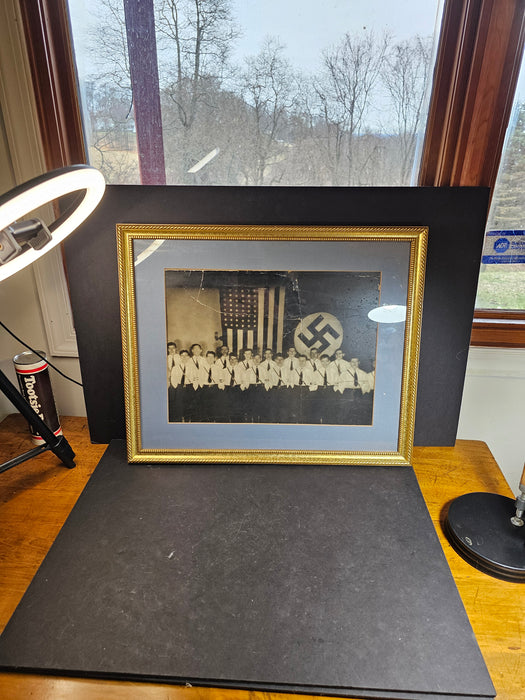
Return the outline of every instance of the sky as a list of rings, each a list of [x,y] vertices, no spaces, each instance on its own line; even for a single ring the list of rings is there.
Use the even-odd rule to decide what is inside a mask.
[[[245,56],[257,54],[266,36],[276,36],[285,47],[285,55],[295,68],[307,72],[316,70],[322,52],[338,43],[345,32],[355,33],[367,29],[379,33],[386,29],[397,40],[405,39],[415,35],[428,36],[434,33],[437,21],[441,18],[442,0],[324,0],[231,0],[232,12],[242,30],[242,36],[238,40],[233,56],[240,63]],[[96,0],[69,0],[75,44],[78,51],[82,44],[81,29],[89,25],[90,17],[89,9],[97,5]]]
[[[442,3],[438,0],[349,0],[233,0],[232,8],[238,22],[245,31],[238,43],[237,55],[242,56],[256,53],[266,35],[278,36],[285,46],[288,59],[298,68],[312,69],[316,67],[322,51],[337,44],[346,31],[352,33],[367,29],[379,33],[387,29],[398,41],[415,35],[428,36],[434,34],[437,18],[441,19]]]

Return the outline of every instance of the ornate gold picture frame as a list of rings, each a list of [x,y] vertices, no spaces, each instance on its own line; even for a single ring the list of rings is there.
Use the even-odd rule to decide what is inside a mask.
[[[117,229],[119,265],[128,456],[130,462],[157,463],[251,463],[395,465],[410,464],[413,439],[427,235],[425,227],[238,226],[118,224]]]

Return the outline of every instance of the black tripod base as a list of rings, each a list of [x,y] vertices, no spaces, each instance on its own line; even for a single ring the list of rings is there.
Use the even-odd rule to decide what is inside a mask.
[[[0,473],[8,470],[50,449],[62,462],[68,468],[72,468],[76,466],[74,461],[75,453],[65,438],[61,436],[52,445],[45,443],[15,457],[1,464],[0,465]]]
[[[516,514],[515,500],[497,494],[485,493],[470,493],[455,499],[450,506],[445,523],[445,533],[455,551],[477,569],[492,576],[508,581],[525,583],[525,526],[520,527],[513,524],[510,519]]]

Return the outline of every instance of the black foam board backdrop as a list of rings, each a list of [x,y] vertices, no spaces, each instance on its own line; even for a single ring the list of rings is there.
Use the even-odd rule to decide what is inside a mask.
[[[429,234],[414,442],[418,445],[453,445],[455,441],[470,337],[489,192],[487,188],[306,188],[143,186],[110,185],[97,211],[64,243],[90,433],[93,441],[103,443],[125,436],[125,418],[115,225],[121,223],[183,224],[399,225],[423,225],[429,227]]]
[[[427,700],[494,697],[495,692],[411,467],[373,467],[242,465],[171,466],[127,465],[124,441],[112,441],[0,639],[0,668],[21,671],[334,695],[367,698]]]

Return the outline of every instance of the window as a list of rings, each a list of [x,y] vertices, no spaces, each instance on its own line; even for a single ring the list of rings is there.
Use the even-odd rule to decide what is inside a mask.
[[[435,34],[441,18],[439,0],[401,0],[394,4],[373,0],[359,6],[346,0],[335,0],[319,10],[319,0],[157,0],[68,0],[89,159],[111,183],[336,186],[410,184],[417,172],[417,143],[424,130],[434,56]]]
[[[473,3],[468,0],[445,0],[425,133],[419,164],[418,184],[429,186],[494,186],[522,56],[525,19],[522,0],[483,0]],[[40,119],[45,142],[48,167],[56,167],[67,162],[79,162],[83,149],[81,120],[74,80],[74,72],[65,0],[20,0],[31,54],[34,83],[40,105]],[[490,311],[491,319],[482,318],[485,312],[478,311],[473,330],[473,344],[525,345],[525,323],[513,316],[510,323],[502,311]],[[198,157],[194,153],[191,161],[177,159],[184,164],[184,177],[190,175],[205,182],[220,159],[214,157],[215,144],[210,151],[203,147]],[[282,154],[271,154],[269,169],[277,171]],[[281,135],[280,141],[287,143],[294,121]],[[132,1],[143,9],[150,0]],[[205,165],[191,173],[186,172],[200,163]],[[165,74],[160,71],[159,86],[164,84]],[[160,39],[156,50],[165,51]]]
[[[478,309],[494,309],[512,311],[525,311],[525,72],[522,61],[521,70],[495,187],[488,219],[476,305]]]

